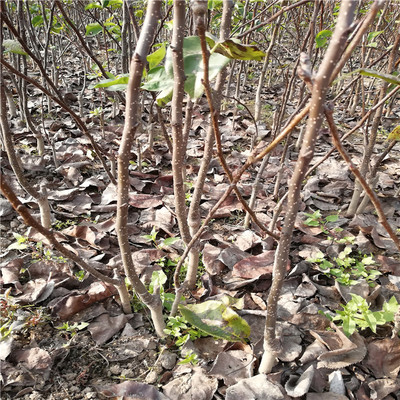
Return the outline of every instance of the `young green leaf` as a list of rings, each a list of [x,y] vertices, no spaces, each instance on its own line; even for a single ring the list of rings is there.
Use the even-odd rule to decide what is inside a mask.
[[[377,320],[373,313],[369,310],[368,310],[364,312],[363,311],[363,316],[369,327],[375,334],[376,332]]]
[[[154,293],[154,289],[157,287],[163,290],[163,287],[167,280],[168,279],[166,275],[162,270],[157,270],[159,271],[153,271],[150,284],[149,287],[149,291],[150,293]]]
[[[24,51],[22,46],[17,40],[7,39],[3,41],[4,53],[12,53],[27,56],[28,54]]]
[[[332,214],[334,215],[329,215],[325,218],[326,222],[336,222],[338,220],[339,216],[338,214]]]
[[[389,134],[387,140],[391,141],[393,140],[400,141],[400,125],[397,125]]]
[[[102,32],[103,28],[99,23],[88,23],[90,24],[86,25],[86,31],[85,35],[88,36],[94,36],[101,32]]]
[[[317,34],[315,38],[316,44],[316,48],[320,48],[324,47],[327,43],[329,38],[332,36],[333,32],[329,30],[322,30]]]
[[[101,80],[101,81],[93,85],[89,86],[89,88],[108,88],[109,90],[116,91],[122,91],[126,89],[129,79],[129,74],[122,74],[115,77],[108,79]]]
[[[162,241],[162,245],[165,246],[169,246],[176,242],[177,241],[181,240],[180,239],[179,237],[169,237],[171,238],[167,238]]]
[[[346,335],[346,336],[350,336],[355,332],[356,328],[356,323],[354,319],[350,316],[345,316],[343,319],[343,330]]]
[[[400,85],[400,78],[396,77],[395,75],[382,73],[374,70],[361,68],[354,71],[353,72],[353,73],[358,72],[362,75],[367,76],[379,78],[388,82],[392,84],[399,85]]]
[[[161,47],[151,54],[147,56],[147,60],[149,64],[149,71],[150,71],[161,63],[161,61],[165,58],[166,52],[166,48],[164,42],[161,46]]]
[[[180,311],[187,321],[192,325],[212,336],[230,341],[241,341],[249,337],[250,333],[250,328],[246,321],[242,318],[229,306],[223,301],[210,300],[202,303],[184,306],[180,305]]]

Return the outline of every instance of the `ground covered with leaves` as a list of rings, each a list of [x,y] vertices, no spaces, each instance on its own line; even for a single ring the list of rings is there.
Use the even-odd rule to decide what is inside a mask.
[[[354,188],[354,180],[343,161],[334,152],[305,182],[302,201],[278,312],[278,331],[283,349],[272,374],[257,376],[257,367],[262,353],[266,300],[271,281],[276,242],[253,226],[249,229],[243,229],[244,212],[240,203],[233,194],[224,203],[201,238],[202,258],[197,289],[185,298],[188,304],[222,300],[248,323],[251,332],[247,341],[234,343],[219,337],[208,336],[181,317],[169,319],[167,338],[160,340],[154,334],[147,312],[135,297],[133,301],[134,314],[123,315],[114,288],[95,280],[47,246],[39,233],[25,227],[7,202],[2,199],[0,205],[2,295],[0,356],[2,361],[2,399],[45,399],[147,398],[152,399],[347,399],[400,399],[400,341],[399,336],[400,258],[395,246],[377,219],[372,206],[352,220],[343,216]],[[58,110],[58,118],[45,117],[45,125],[54,134],[56,155],[61,165],[55,170],[50,153],[41,159],[35,153],[35,142],[15,119],[10,121],[26,176],[34,182],[45,182],[54,218],[53,227],[62,243],[106,275],[123,274],[115,230],[116,188],[110,183],[90,148],[88,139],[82,135],[68,115]],[[144,108],[143,132],[140,136],[142,158],[132,158],[129,233],[135,264],[142,279],[151,286],[153,276],[162,276],[165,305],[173,291],[172,274],[184,246],[178,235],[174,210],[170,155],[156,123],[149,124],[150,100]],[[220,126],[226,159],[232,170],[240,166],[250,153],[251,137],[258,134],[258,140],[269,141],[270,132],[264,124],[256,130],[246,110],[222,112]],[[285,162],[281,163],[283,145],[276,148],[263,175],[254,210],[261,221],[268,226],[279,200],[286,192],[297,154],[294,147]],[[123,106],[104,105],[104,123],[89,109],[98,102],[92,90],[86,90],[85,104],[88,111],[86,119],[97,142],[108,154],[117,153],[122,129]],[[397,194],[400,186],[399,149],[397,145],[382,164],[378,177],[377,189],[388,220],[395,229],[400,230],[400,203]],[[205,101],[201,101],[194,114],[187,156],[187,182],[195,180],[204,145],[203,138],[208,125],[209,111]],[[229,185],[216,157],[210,165],[201,208],[204,217]],[[4,173],[23,203],[37,214],[37,206],[20,188],[4,156],[1,163]],[[269,125],[270,110],[276,109],[283,89],[276,87],[264,91],[264,118]],[[314,164],[332,148],[331,140],[327,131],[321,130]],[[356,165],[362,154],[362,137],[352,136],[346,146]],[[245,198],[249,198],[257,169],[245,173],[239,186]],[[345,131],[355,126],[355,121],[338,111],[338,126]],[[29,104],[32,113],[41,109],[38,93],[33,90]],[[278,196],[273,196],[276,174],[282,174]],[[147,146],[148,130],[154,130],[155,140],[152,149]],[[377,157],[385,144],[383,136],[374,150]],[[284,219],[284,210],[278,220],[278,228]],[[188,184],[187,203],[192,194]],[[79,85],[72,74],[69,79]]]

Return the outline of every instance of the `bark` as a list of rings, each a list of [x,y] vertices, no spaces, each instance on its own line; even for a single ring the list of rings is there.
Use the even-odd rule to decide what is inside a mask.
[[[50,209],[47,196],[45,189],[36,190],[26,178],[20,164],[16,154],[10,127],[8,123],[7,114],[6,100],[5,82],[3,76],[3,67],[0,63],[0,98],[3,101],[0,101],[0,122],[3,142],[9,161],[14,173],[16,176],[18,181],[24,190],[36,200],[39,206],[42,225],[46,228],[51,228],[51,218]],[[2,47],[3,41],[3,35],[1,30],[0,32],[0,47]],[[2,25],[4,14],[1,8],[0,21],[0,25]]]
[[[185,77],[183,55],[183,42],[185,34],[185,0],[174,0],[174,20],[172,40],[171,44],[173,65],[174,81],[174,86],[171,107],[171,122],[173,143],[172,164],[174,195],[175,211],[181,237],[185,244],[189,243],[191,238],[187,221],[187,214],[185,192],[182,170],[184,166],[184,161],[186,149],[183,133],[183,114],[182,109],[184,97],[184,89]]]
[[[204,152],[197,178],[195,183],[194,190],[189,210],[188,219],[190,230],[192,237],[199,229],[201,224],[200,203],[209,164],[211,160],[214,144],[214,132],[211,124],[208,128],[205,140]],[[230,0],[225,0],[223,10],[221,21],[220,40],[222,41],[229,38],[230,27],[233,8],[233,2]],[[213,94],[214,94],[215,110],[218,118],[220,113],[222,94],[227,75],[227,68],[225,68],[218,74]],[[186,276],[186,280],[189,288],[193,288],[195,284],[199,258],[199,251],[195,249],[189,254],[188,270]]]
[[[117,201],[117,213],[116,228],[121,254],[122,261],[125,272],[140,300],[150,309],[151,315],[157,335],[161,337],[165,335],[164,332],[165,324],[163,318],[161,300],[158,293],[150,294],[136,273],[132,258],[127,227],[129,206],[129,191],[130,187],[129,176],[129,168],[131,155],[131,151],[135,138],[135,134],[140,122],[140,112],[141,108],[140,95],[140,88],[143,71],[160,15],[161,2],[156,0],[152,0],[148,2],[146,15],[145,19],[135,52],[132,58],[130,68],[130,76],[127,91],[125,124],[124,127],[118,157],[118,178]]]
[[[314,83],[306,132],[297,163],[289,186],[287,211],[281,236],[275,256],[273,279],[267,302],[267,315],[264,336],[264,352],[259,369],[259,373],[270,373],[280,349],[280,344],[276,336],[277,307],[281,289],[284,279],[289,258],[289,254],[294,225],[298,210],[302,182],[309,164],[312,159],[314,152],[316,137],[322,122],[322,113],[327,91],[330,83],[334,67],[343,51],[353,19],[356,2],[349,0],[344,0],[341,4],[338,20],[332,39],[316,76]]]

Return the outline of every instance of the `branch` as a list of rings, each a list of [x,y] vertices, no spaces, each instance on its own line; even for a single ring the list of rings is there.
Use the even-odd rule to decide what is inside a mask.
[[[384,212],[381,204],[376,194],[373,190],[368,184],[366,180],[362,175],[357,167],[352,163],[351,159],[344,148],[341,142],[335,123],[333,119],[333,105],[325,106],[325,114],[330,130],[332,136],[333,142],[336,148],[345,162],[347,163],[350,170],[355,176],[358,180],[373,204],[378,215],[379,221],[385,229],[399,250],[400,252],[400,241],[388,222]]]
[[[0,63],[6,67],[10,71],[14,74],[20,77],[33,85],[39,89],[45,94],[58,104],[64,110],[69,113],[85,136],[88,138],[93,148],[110,180],[114,184],[116,184],[116,180],[111,173],[102,155],[102,151],[92,136],[87,129],[85,124],[79,116],[63,101],[62,101],[60,96],[56,96],[40,84],[33,79],[17,70],[11,65],[4,60],[3,57],[0,57]]]
[[[32,216],[26,206],[21,203],[12,189],[5,180],[3,174],[0,173],[0,189],[3,194],[11,204],[12,206],[24,220],[25,224],[35,229],[41,234],[62,254],[69,259],[73,261],[83,269],[87,271],[97,278],[107,283],[117,286],[121,285],[122,280],[111,278],[99,272],[88,264],[80,257],[68,249],[57,240],[52,230],[47,229]]]

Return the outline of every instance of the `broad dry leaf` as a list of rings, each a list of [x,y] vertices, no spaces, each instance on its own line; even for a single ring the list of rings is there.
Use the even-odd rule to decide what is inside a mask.
[[[382,340],[375,340],[367,345],[368,355],[362,364],[369,368],[377,379],[382,378],[396,378],[400,370],[400,340],[397,336],[393,338],[386,338]]]

